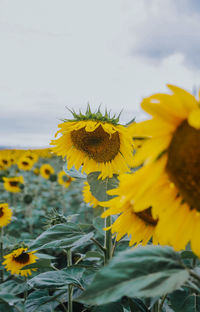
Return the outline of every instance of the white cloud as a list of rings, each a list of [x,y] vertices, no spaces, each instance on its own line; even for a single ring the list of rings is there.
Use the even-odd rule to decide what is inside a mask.
[[[4,144],[39,145],[47,145],[53,137],[60,119],[71,117],[65,107],[85,110],[88,101],[95,110],[102,102],[102,108],[106,107],[115,113],[119,113],[123,107],[122,121],[127,122],[135,116],[139,119],[143,118],[139,105],[142,98],[154,92],[166,92],[165,83],[173,83],[186,88],[191,91],[194,84],[200,85],[200,73],[184,65],[184,53],[173,48],[169,35],[169,48],[166,43],[167,54],[163,57],[153,56],[154,41],[148,39],[148,34],[160,36],[161,31],[156,32],[162,17],[165,22],[164,33],[168,35],[167,29],[172,32],[170,24],[170,18],[174,27],[174,33],[180,34],[181,28],[175,24],[176,17],[171,17],[172,7],[172,0],[161,1],[165,12],[161,12],[160,1],[146,0],[100,0],[70,0],[23,0],[13,1],[0,1],[0,39],[1,43],[0,56],[0,101],[1,111],[0,118],[1,132],[0,145]],[[196,16],[194,5],[186,7],[187,1],[183,0],[185,7],[181,16],[186,16],[186,9]],[[154,60],[148,63],[141,58],[142,55]],[[191,49],[186,41],[185,48],[182,40],[183,49]],[[199,24],[196,17],[191,25]],[[174,10],[177,16],[177,7],[173,6]],[[190,22],[186,20],[188,27]],[[175,35],[171,35],[175,41]]]
[[[141,0],[140,8],[138,14],[139,18],[134,19],[132,22],[132,26],[130,34],[132,37],[132,51],[133,55],[137,55],[148,59],[157,63],[168,56],[179,53],[183,55],[184,59],[184,63],[188,66],[192,66],[196,70],[200,70],[200,44],[199,40],[200,26],[200,2],[197,0],[167,0],[163,1],[155,0]]]

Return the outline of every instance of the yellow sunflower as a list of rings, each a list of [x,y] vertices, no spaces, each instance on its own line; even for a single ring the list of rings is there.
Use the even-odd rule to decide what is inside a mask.
[[[70,186],[71,182],[75,180],[75,179],[69,176],[64,172],[66,171],[60,171],[58,174],[58,183],[66,188],[68,188]]]
[[[84,182],[85,185],[82,192],[83,192],[83,197],[84,201],[94,208],[96,208],[96,207],[101,205],[101,204],[92,194],[90,190],[90,184],[89,186],[88,182]]]
[[[24,182],[23,176],[17,176],[19,177],[14,177],[6,178],[8,177],[3,177],[5,191],[6,190],[10,192],[15,192],[13,193],[20,192],[21,190],[20,185],[25,183]]]
[[[19,248],[8,254],[9,255],[4,256],[5,260],[2,264],[4,265],[7,271],[11,271],[11,274],[17,274],[23,276],[27,276],[32,274],[32,271],[34,271],[37,269],[32,269],[22,270],[23,267],[33,263],[35,263],[38,258],[38,257],[33,254],[37,251],[30,252],[26,252],[27,250],[27,248]]]
[[[19,169],[22,170],[27,171],[31,170],[34,164],[34,161],[27,157],[24,157],[20,158],[17,164]]]
[[[30,159],[33,163],[33,164],[38,161],[38,159],[39,157],[37,153],[32,151],[33,152],[30,151],[28,151],[24,153],[23,157]]]
[[[34,168],[33,173],[38,176],[40,173],[40,172],[39,168]]]
[[[12,212],[13,211],[9,208],[7,203],[0,203],[0,227],[1,227],[5,226],[11,222]]]
[[[45,164],[41,166],[40,169],[40,173],[43,178],[48,179],[50,178],[51,174],[54,174],[54,170],[52,166],[49,164]]]
[[[200,246],[199,242],[200,232],[200,103],[194,96],[184,90],[174,86],[168,85],[173,94],[156,94],[148,98],[144,99],[141,105],[146,112],[152,115],[152,119],[136,124],[129,126],[130,131],[135,138],[140,137],[148,138],[136,153],[134,161],[136,166],[143,164],[142,168],[132,175],[126,193],[126,200],[132,199],[135,211],[141,211],[147,207],[152,206],[155,212],[154,213],[159,215],[159,222],[156,229],[160,241],[164,244],[170,244],[177,250],[183,249],[190,242],[193,251],[200,257]]]
[[[51,150],[59,156],[66,157],[68,169],[72,168],[73,165],[78,170],[82,165],[82,171],[88,174],[95,171],[101,171],[99,178],[105,179],[107,177],[111,177],[115,174],[129,171],[129,166],[132,166],[133,154],[133,141],[127,128],[118,124],[119,118],[115,119],[107,115],[103,116],[99,111],[95,114],[92,114],[89,107],[85,115],[78,115],[73,112],[74,120],[68,120],[59,125],[60,130],[55,134],[61,134],[61,137],[55,140],[52,140],[51,144],[56,146]]]
[[[0,159],[0,163],[1,167],[5,169],[10,167],[12,163],[11,164],[11,160],[8,156],[4,155],[6,156],[2,156]]]
[[[124,174],[119,176],[119,186],[116,188],[108,191],[108,194],[117,196],[106,202],[100,203],[105,207],[110,207],[102,215],[103,219],[104,218],[111,215],[119,215],[111,227],[106,229],[107,230],[111,228],[111,232],[116,234],[117,241],[121,239],[125,235],[129,235],[130,239],[129,245],[138,244],[146,245],[151,238],[154,245],[158,243],[158,237],[156,233],[157,224],[159,223],[158,216],[153,209],[149,206],[141,211],[136,212],[134,208],[132,197],[130,197],[127,191],[130,189],[130,184],[133,174]]]

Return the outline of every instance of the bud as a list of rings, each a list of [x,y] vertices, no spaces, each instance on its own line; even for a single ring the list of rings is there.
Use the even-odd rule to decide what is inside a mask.
[[[56,182],[57,180],[57,175],[55,174],[51,174],[49,180],[52,182]]]
[[[24,184],[20,183],[19,186],[20,189],[23,190],[25,186]]]
[[[25,204],[30,204],[32,201],[33,200],[32,196],[27,194],[27,195],[24,196],[23,200]]]

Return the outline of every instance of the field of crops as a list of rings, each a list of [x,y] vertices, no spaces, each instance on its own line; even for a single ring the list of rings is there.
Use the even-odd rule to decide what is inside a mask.
[[[74,119],[64,120],[51,143],[51,148],[34,150],[0,150],[0,311],[18,312],[62,312],[193,312],[200,311],[200,281],[199,268],[200,246],[199,242],[200,228],[199,166],[200,118],[199,102],[194,96],[179,88],[170,86],[173,95],[157,94],[142,101],[142,107],[153,115],[152,119],[137,123],[133,120],[125,126],[119,124],[119,117],[112,116],[106,111],[104,115],[99,111],[92,113],[89,105],[85,114],[72,112]]]

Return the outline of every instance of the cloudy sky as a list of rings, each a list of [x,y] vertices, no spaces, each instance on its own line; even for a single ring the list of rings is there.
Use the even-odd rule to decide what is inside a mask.
[[[167,92],[166,83],[178,85],[192,92],[200,86],[200,0],[192,0],[81,0],[0,0],[0,105],[1,109],[0,118],[0,145],[21,146],[48,146],[49,142],[53,137],[60,119],[71,117],[66,107],[84,110],[88,102],[94,110],[101,104],[116,113],[123,109],[122,121],[127,122],[135,116],[138,121],[144,118],[139,105],[142,98],[156,92]]]

